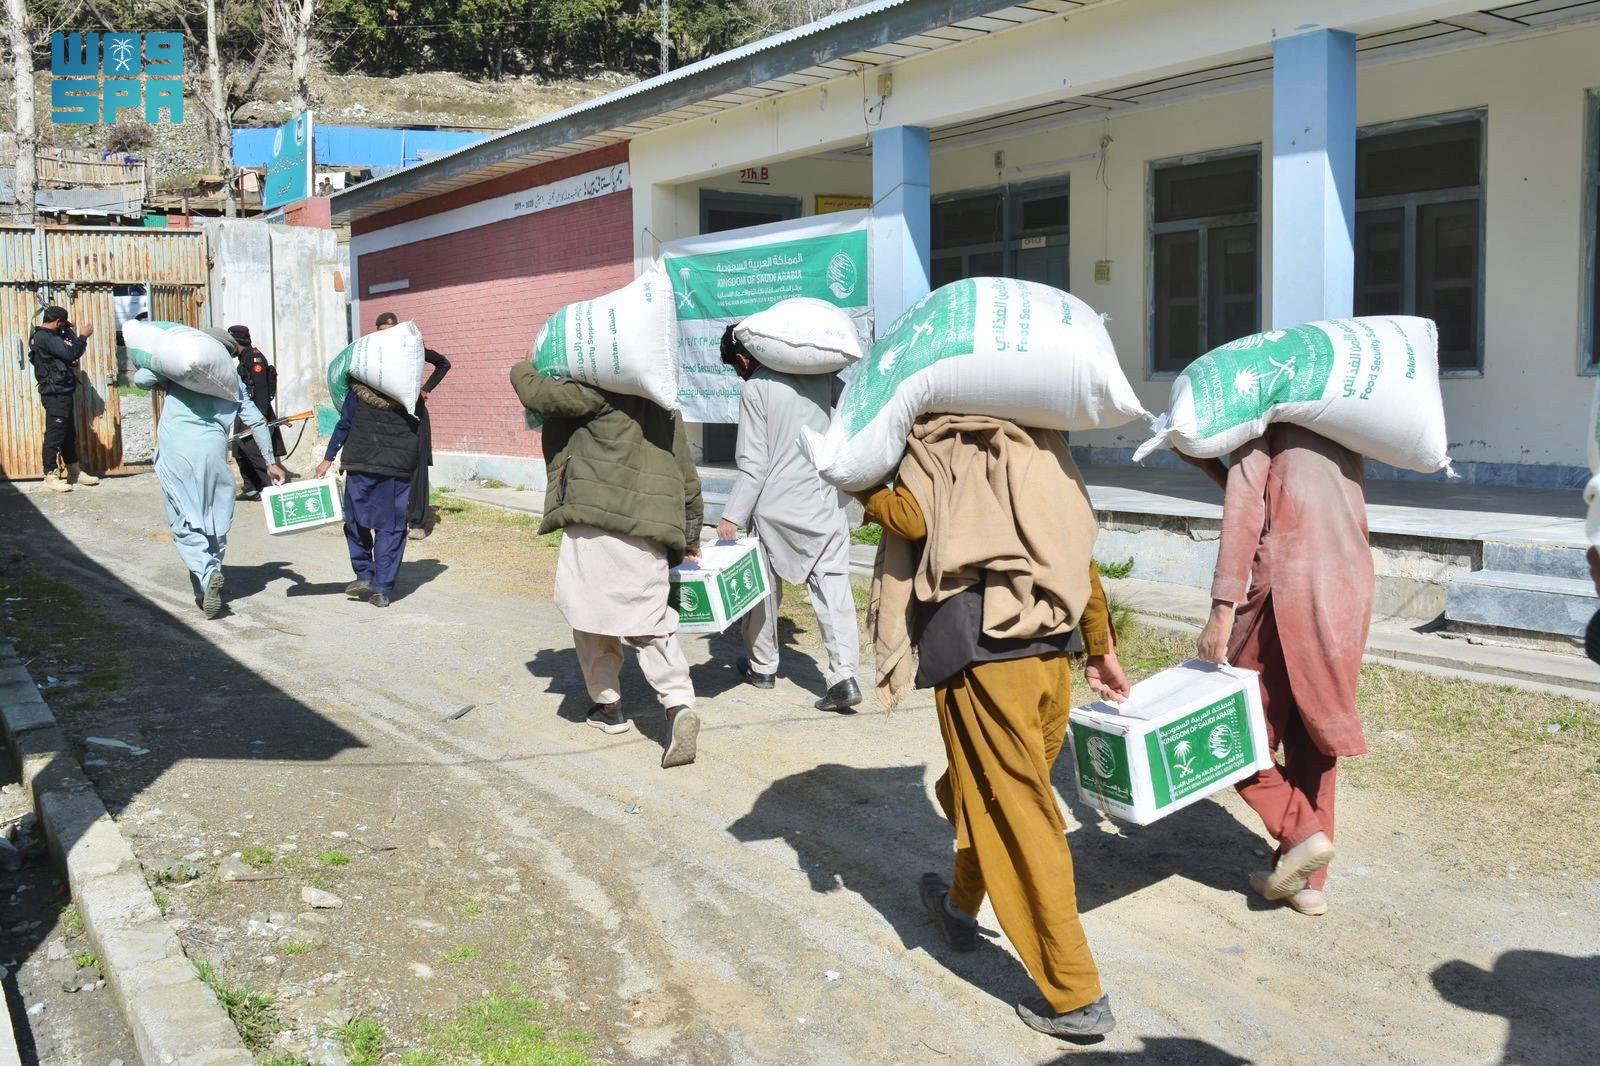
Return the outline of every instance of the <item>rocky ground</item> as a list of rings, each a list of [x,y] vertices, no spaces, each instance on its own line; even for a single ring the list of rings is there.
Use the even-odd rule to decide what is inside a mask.
[[[624,679],[636,730],[611,738],[580,724],[587,707],[567,631],[548,599],[555,545],[520,520],[450,512],[432,539],[411,545],[396,604],[384,612],[340,595],[349,574],[341,535],[331,529],[269,540],[254,510],[241,505],[228,552],[231,615],[209,624],[199,616],[164,528],[158,487],[148,473],[58,497],[0,487],[0,625],[39,674],[73,681],[46,694],[195,960],[204,963],[247,1038],[280,1063],[520,1061],[1047,1063],[1580,1062],[1600,1040],[1600,887],[1584,867],[1508,866],[1474,824],[1431,799],[1477,781],[1355,782],[1341,794],[1341,852],[1328,919],[1310,920],[1249,898],[1243,876],[1267,854],[1255,822],[1230,794],[1137,830],[1077,804],[1068,762],[1056,767],[1079,874],[1079,905],[1122,1025],[1105,1044],[1075,1051],[1025,1030],[1010,1007],[1030,984],[988,912],[978,953],[952,956],[923,920],[915,878],[948,862],[950,836],[929,795],[943,758],[928,699],[842,718],[809,709],[821,677],[801,653],[773,692],[736,685],[728,640],[686,640],[706,722],[695,766],[662,772],[663,717],[631,665]],[[1180,653],[1142,636],[1129,655],[1146,672]],[[803,606],[785,630],[799,652],[816,646]],[[545,1054],[492,1058],[489,1040]],[[1547,809],[1527,806],[1525,833],[1538,834]]]

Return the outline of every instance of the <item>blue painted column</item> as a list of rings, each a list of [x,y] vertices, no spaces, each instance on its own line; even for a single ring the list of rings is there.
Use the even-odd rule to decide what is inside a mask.
[[[1354,279],[1354,190],[1356,75],[1355,36],[1347,33],[1321,29],[1276,40],[1273,54],[1272,243],[1272,328],[1284,328],[1308,321],[1352,315]]]
[[[899,126],[875,130],[872,135],[873,207],[870,234],[870,264],[876,328],[879,336],[908,308],[930,291],[931,167],[928,129],[919,127]]]

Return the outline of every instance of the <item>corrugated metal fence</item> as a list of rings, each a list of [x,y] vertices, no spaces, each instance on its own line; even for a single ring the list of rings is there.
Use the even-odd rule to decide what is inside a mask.
[[[152,287],[152,319],[199,324],[208,271],[205,233],[199,231],[72,227],[34,227],[0,226],[0,477],[11,480],[42,476],[43,415],[28,354],[29,339],[44,306],[53,302],[66,308],[75,326],[95,325],[82,363],[77,405],[78,444],[82,466],[94,473],[122,468],[119,396],[116,387],[114,284],[143,284]]]

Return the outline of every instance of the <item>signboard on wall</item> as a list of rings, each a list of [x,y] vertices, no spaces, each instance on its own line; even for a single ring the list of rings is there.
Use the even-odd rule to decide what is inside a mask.
[[[833,195],[819,194],[815,196],[816,214],[820,215],[846,211],[871,209],[872,201],[870,196],[850,195]]]
[[[271,210],[312,195],[313,140],[312,115],[308,110],[276,129],[267,168],[267,176],[263,194],[262,210]]]
[[[670,242],[663,249],[663,263],[674,289],[679,327],[680,382],[679,395],[685,420],[696,422],[737,422],[742,382],[720,359],[720,341],[725,328],[784,299],[803,296],[824,300],[849,312],[865,344],[871,341],[872,325],[868,262],[868,211],[854,211],[799,219]]]

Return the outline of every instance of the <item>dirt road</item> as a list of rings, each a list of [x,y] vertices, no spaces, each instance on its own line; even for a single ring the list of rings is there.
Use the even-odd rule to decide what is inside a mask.
[[[484,546],[439,537],[410,548],[397,602],[383,612],[339,595],[349,573],[341,535],[328,530],[270,542],[244,504],[227,557],[231,615],[204,623],[164,530],[156,481],[146,474],[57,498],[0,490],[0,538],[31,567],[76,587],[84,598],[82,644],[57,640],[56,661],[115,649],[123,666],[97,691],[46,693],[69,732],[120,740],[150,754],[88,746],[88,767],[148,870],[188,861],[208,874],[167,890],[191,955],[215,958],[239,980],[277,993],[286,1023],[303,1035],[356,1015],[379,1019],[398,1048],[475,996],[512,985],[561,1006],[563,1022],[593,1033],[596,1058],[672,1062],[1263,1062],[1567,1063],[1587,1060],[1600,1038],[1600,885],[1536,878],[1462,852],[1448,827],[1390,793],[1343,793],[1332,915],[1319,921],[1259,905],[1245,894],[1245,876],[1268,852],[1254,821],[1231,794],[1139,831],[1069,803],[1081,909],[1121,1025],[1105,1044],[1078,1050],[1029,1033],[1011,1011],[1030,983],[986,912],[986,942],[974,956],[952,956],[922,919],[916,877],[947,867],[951,836],[930,798],[943,758],[928,699],[843,719],[809,709],[821,677],[802,659],[772,693],[735,686],[725,641],[686,640],[705,719],[699,762],[684,770],[658,769],[664,722],[635,667],[624,678],[638,729],[614,739],[580,724],[586,705],[569,637],[543,586]],[[219,883],[212,872],[231,849],[262,847],[262,882]],[[300,915],[299,888],[311,882],[339,893],[343,908]],[[1073,797],[1070,765],[1061,762],[1057,788]]]

